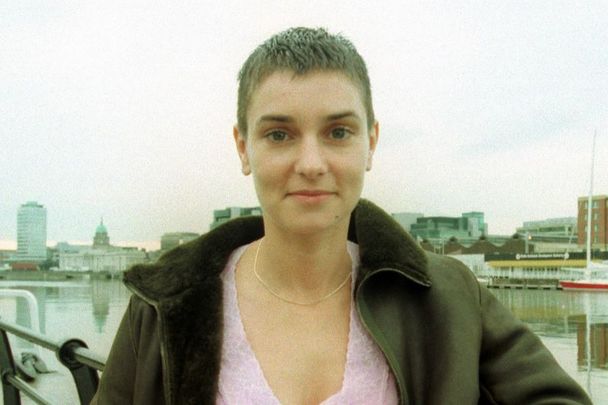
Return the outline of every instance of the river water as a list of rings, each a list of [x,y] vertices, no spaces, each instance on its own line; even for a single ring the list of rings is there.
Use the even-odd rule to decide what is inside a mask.
[[[491,292],[530,327],[547,346],[564,369],[580,383],[592,396],[595,403],[608,403],[608,293],[589,293],[536,290],[495,290]],[[114,334],[120,322],[130,296],[129,292],[118,280],[75,280],[55,282],[29,281],[0,281],[0,288],[24,289],[32,293],[37,299],[41,331],[50,337],[59,340],[76,337],[85,341],[91,349],[105,357],[110,349]],[[60,371],[52,378],[65,378],[65,384],[53,383],[48,394],[56,403],[77,403],[75,391],[68,380],[69,374],[55,359],[53,354],[43,349],[40,354],[50,368]],[[6,320],[29,324],[26,300],[0,297],[0,316]],[[24,343],[11,339],[18,350],[33,350]],[[585,343],[590,340],[591,358],[587,359]],[[47,389],[41,380],[39,390]],[[584,319],[590,319],[589,328]]]

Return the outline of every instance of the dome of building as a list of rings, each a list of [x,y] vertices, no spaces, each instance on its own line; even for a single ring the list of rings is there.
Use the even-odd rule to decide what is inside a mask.
[[[110,243],[107,229],[103,223],[103,219],[102,217],[100,224],[97,226],[93,242],[93,247],[98,248],[110,248]]]
[[[103,223],[103,219],[100,224],[97,227],[95,233],[98,234],[106,234],[108,233],[107,229]]]

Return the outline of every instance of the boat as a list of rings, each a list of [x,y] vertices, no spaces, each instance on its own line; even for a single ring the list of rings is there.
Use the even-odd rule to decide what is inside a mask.
[[[560,280],[559,283],[563,290],[592,291],[604,291],[608,292],[608,265],[594,263],[589,260],[588,259],[586,268],[580,269],[574,269],[572,268],[566,269],[572,271],[579,271],[583,272],[583,277],[578,280]]]
[[[608,264],[604,263],[596,263],[592,262],[591,253],[591,224],[592,212],[593,190],[593,174],[594,168],[595,146],[596,133],[594,133],[593,140],[591,165],[590,188],[587,205],[587,223],[586,246],[586,268],[565,268],[571,272],[578,272],[582,273],[582,278],[574,280],[559,280],[559,284],[563,290],[586,291],[604,291],[608,292]]]
[[[600,279],[596,280],[572,280],[568,281],[564,280],[558,281],[563,290],[588,291],[608,291],[608,279]]]

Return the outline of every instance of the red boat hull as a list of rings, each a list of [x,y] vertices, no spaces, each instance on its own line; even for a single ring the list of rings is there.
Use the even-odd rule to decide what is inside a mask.
[[[597,291],[608,291],[608,282],[601,282],[599,283],[591,281],[559,281],[560,286],[565,290],[574,290]]]

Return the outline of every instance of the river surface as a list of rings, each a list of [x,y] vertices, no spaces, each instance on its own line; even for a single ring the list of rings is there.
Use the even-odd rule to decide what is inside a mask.
[[[530,327],[547,346],[564,369],[580,383],[592,396],[595,403],[608,403],[608,293],[589,293],[535,290],[499,290],[493,289],[492,293]],[[0,281],[0,288],[23,289],[32,293],[37,299],[40,324],[40,330],[51,338],[59,340],[76,337],[85,341],[91,349],[105,357],[110,349],[112,341],[130,297],[129,291],[118,280],[76,280],[58,282],[22,281]],[[47,380],[53,382],[47,395],[57,403],[77,403],[76,394],[69,379],[69,374],[55,359],[53,354],[43,349],[39,353],[51,368],[59,371]],[[0,297],[0,315],[3,319],[29,325],[28,307],[23,299],[5,298]],[[19,342],[11,338],[17,350],[31,350],[26,342]],[[585,343],[589,340],[592,355],[588,361]],[[44,384],[46,375],[41,378],[39,390],[47,390]],[[64,384],[57,384],[60,378],[66,379]],[[589,329],[584,319],[590,319]]]

